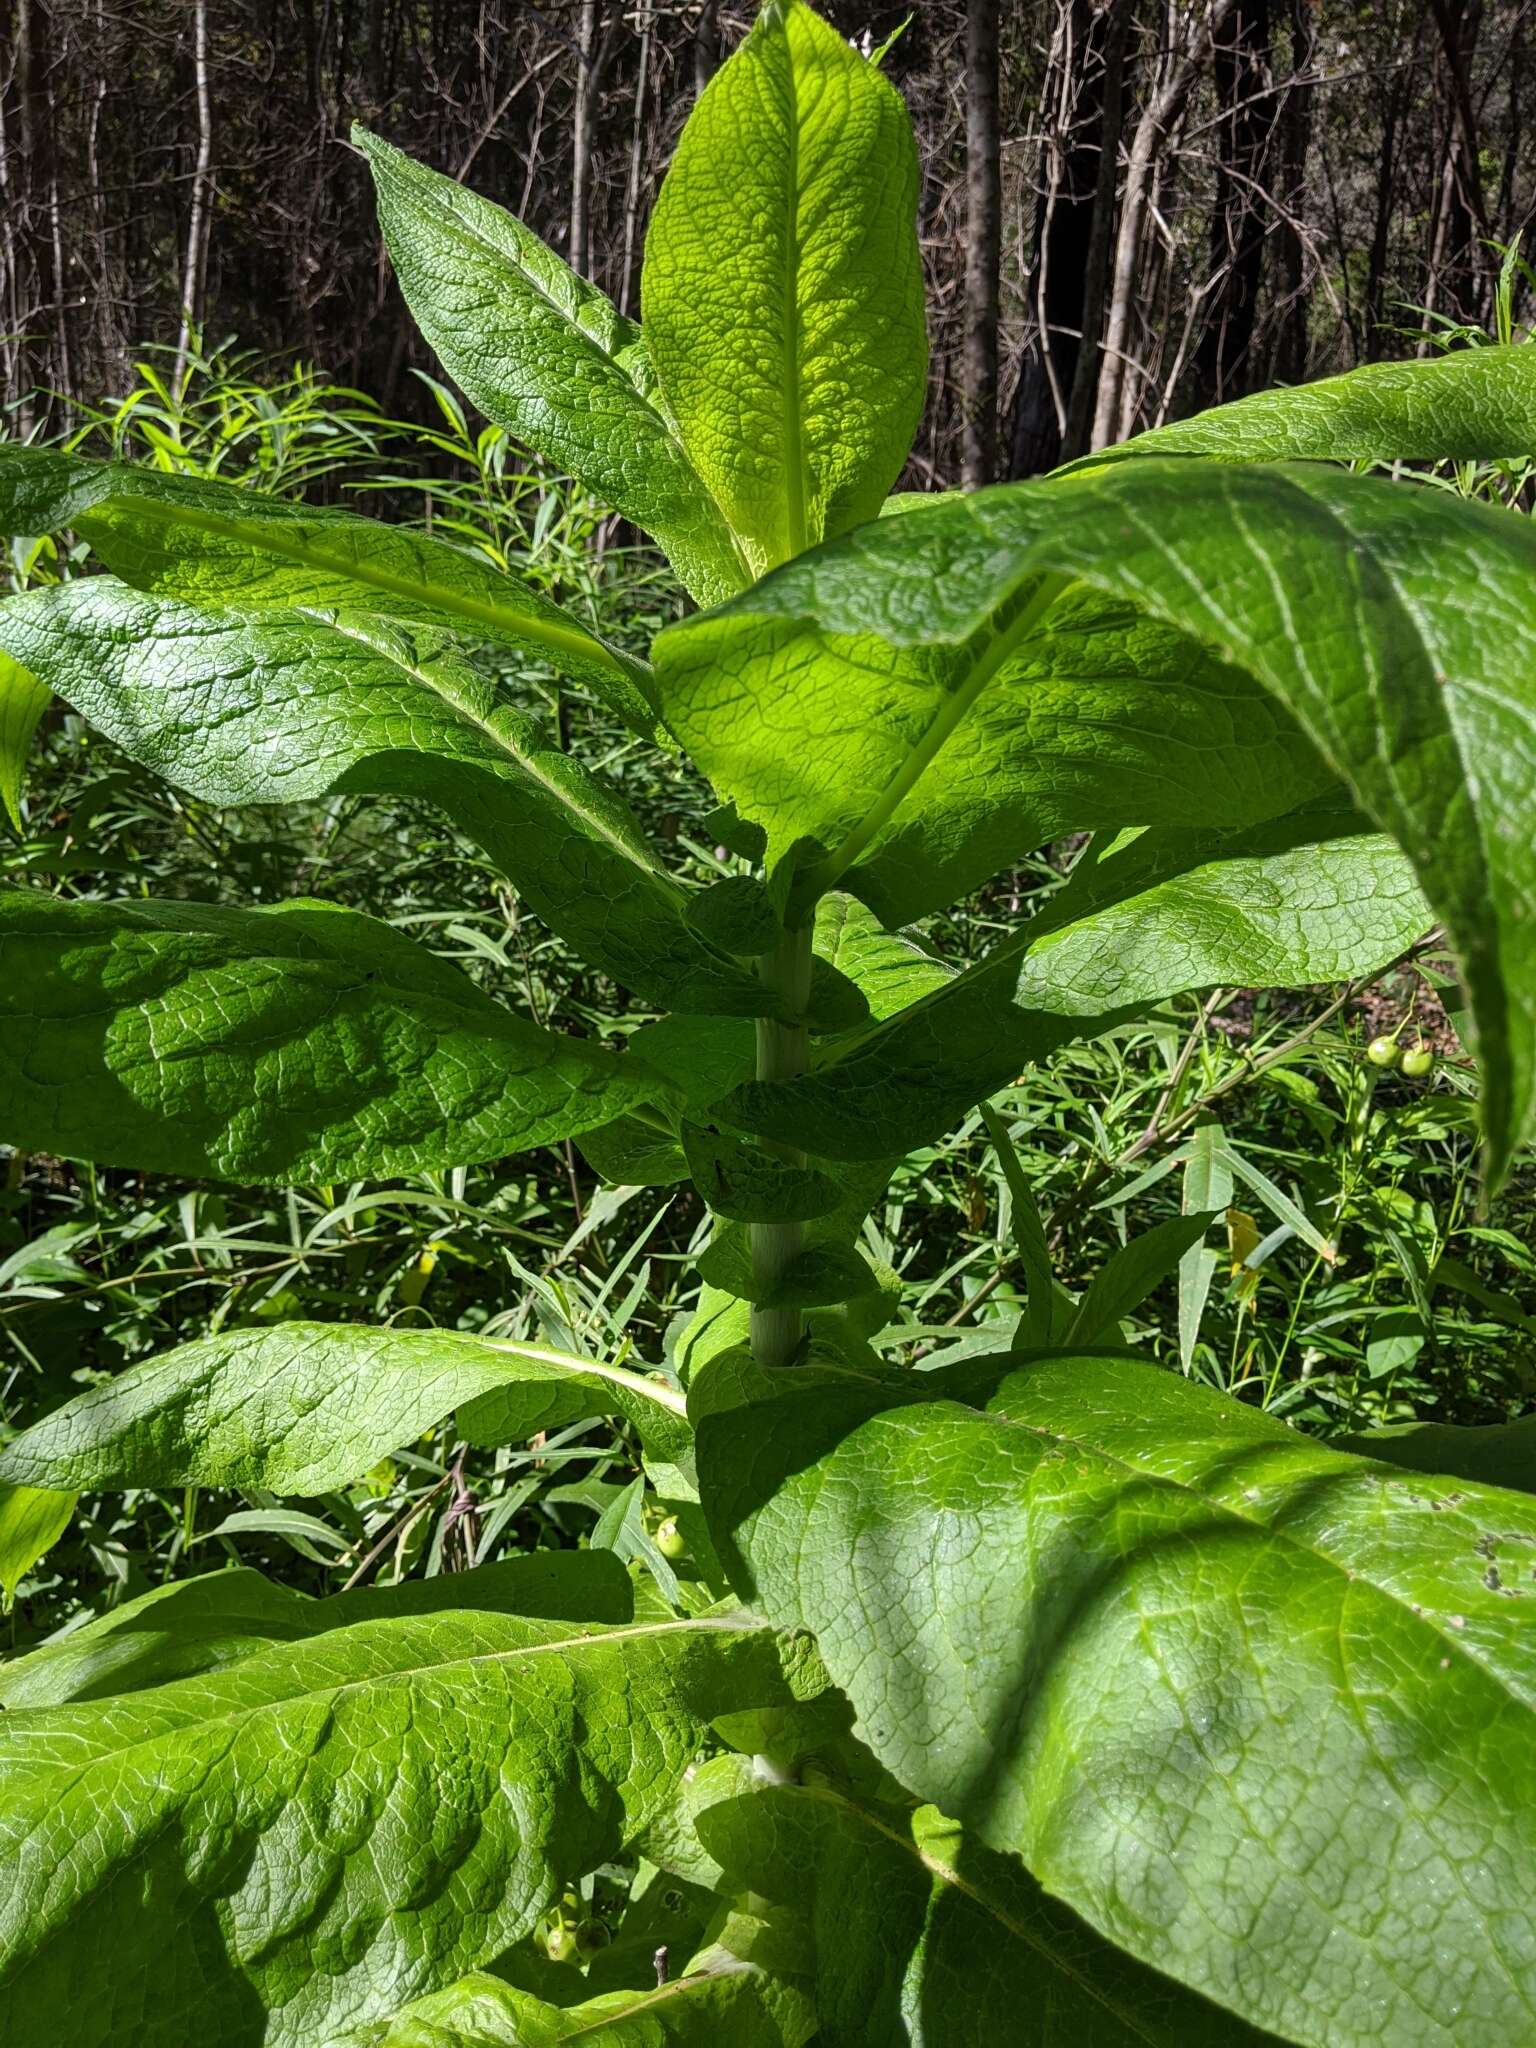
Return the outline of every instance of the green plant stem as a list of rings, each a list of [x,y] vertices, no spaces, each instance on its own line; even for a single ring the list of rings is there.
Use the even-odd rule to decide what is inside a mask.
[[[803,1018],[809,1003],[812,956],[812,928],[806,926],[785,931],[774,948],[759,958],[759,975],[780,999],[780,1009],[788,1016]],[[804,1073],[807,1062],[808,1032],[804,1022],[787,1023],[759,1018],[756,1027],[756,1078],[769,1081],[791,1080]],[[753,1308],[750,1321],[752,1351],[759,1365],[770,1368],[790,1365],[799,1347],[804,1325],[799,1307]],[[803,1226],[798,1223],[757,1223],[749,1226],[753,1272],[760,1291],[773,1287],[803,1248]],[[769,1148],[793,1164],[804,1164],[804,1154],[793,1147],[774,1145]]]

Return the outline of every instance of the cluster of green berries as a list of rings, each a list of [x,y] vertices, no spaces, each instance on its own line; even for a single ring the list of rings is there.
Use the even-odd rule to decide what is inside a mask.
[[[547,1922],[543,1935],[543,1945],[551,1961],[563,1963],[588,1958],[609,1944],[611,1937],[605,1924],[586,1910],[578,1894],[568,1889]]]
[[[1376,1067],[1383,1070],[1400,1069],[1406,1077],[1423,1080],[1433,1073],[1436,1061],[1434,1049],[1420,1041],[1416,1046],[1405,1049],[1400,1046],[1395,1035],[1381,1035],[1374,1039],[1366,1049],[1366,1057]]]

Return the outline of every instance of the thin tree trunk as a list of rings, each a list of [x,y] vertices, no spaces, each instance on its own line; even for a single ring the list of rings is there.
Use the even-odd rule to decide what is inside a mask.
[[[1311,0],[1290,0],[1290,78],[1280,113],[1280,193],[1281,215],[1277,272],[1278,326],[1269,381],[1295,385],[1305,377],[1308,355],[1309,306],[1306,288],[1306,252],[1301,225],[1315,86],[1312,78],[1316,52],[1316,26]]]
[[[198,124],[198,147],[193,176],[182,290],[182,315],[175,362],[175,382],[179,387],[195,333],[199,335],[205,318],[207,262],[211,207],[212,121],[208,58],[207,0],[193,0],[194,67]]]
[[[1425,304],[1432,311],[1443,282],[1451,311],[1472,324],[1483,316],[1488,264],[1484,245],[1490,234],[1481,176],[1479,139],[1468,79],[1483,21],[1483,0],[1429,0],[1446,62],[1450,112],[1440,195],[1432,240]]]
[[[1105,15],[1088,0],[1059,0],[1041,113],[1046,130],[1043,183],[1036,205],[1032,264],[1036,333],[1020,364],[1009,441],[1008,475],[1018,479],[1052,469],[1060,458],[1068,401],[1081,351],[1088,262],[1092,242],[1101,151],[1105,90],[1102,36]]]
[[[1119,153],[1125,118],[1130,35],[1134,20],[1135,0],[1113,0],[1104,34],[1103,106],[1099,126],[1098,159],[1091,228],[1085,260],[1080,338],[1059,457],[1070,461],[1088,451],[1099,383],[1101,362],[1100,339],[1108,296],[1114,240]]]
[[[719,22],[719,0],[701,0],[692,40],[695,96],[701,95],[719,65],[720,55]]]
[[[579,19],[579,58],[572,126],[572,166],[568,242],[568,259],[573,270],[587,277],[591,260],[591,206],[594,133],[602,63],[606,54],[606,34],[600,35],[601,8],[598,0],[581,0]]]
[[[620,310],[628,315],[635,300],[637,250],[639,246],[643,159],[651,54],[653,16],[649,7],[643,7],[640,14],[638,70],[630,150],[626,181],[621,277]]]
[[[1001,176],[998,119],[999,0],[969,0],[966,21],[965,77],[966,81],[967,219],[965,271],[965,332],[962,361],[962,480],[967,489],[989,484],[996,475],[998,431],[998,343],[1001,213]]]
[[[1150,99],[1136,127],[1129,153],[1115,254],[1092,439],[1093,449],[1103,448],[1121,438],[1134,414],[1135,394],[1127,376],[1140,255],[1155,167],[1171,131],[1182,115],[1213,44],[1231,12],[1235,0],[1206,0],[1206,4],[1189,18],[1181,53],[1171,54],[1162,84]]]
[[[1210,231],[1210,284],[1199,341],[1194,353],[1194,383],[1201,409],[1240,395],[1253,385],[1251,355],[1263,265],[1267,209],[1264,191],[1266,164],[1274,122],[1274,102],[1269,90],[1271,62],[1269,0],[1238,0],[1228,37],[1218,41],[1215,50],[1216,92],[1223,111],[1219,126],[1219,173]]]

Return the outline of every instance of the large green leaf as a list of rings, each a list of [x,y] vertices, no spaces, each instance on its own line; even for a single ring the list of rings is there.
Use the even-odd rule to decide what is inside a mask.
[[[1301,464],[1278,468],[1146,458],[1054,483],[1011,485],[874,525],[784,570],[729,606],[662,636],[663,692],[707,771],[727,763],[721,789],[768,825],[777,857],[806,834],[828,849],[812,879],[865,890],[888,839],[916,871],[946,871],[950,777],[939,775],[931,848],[925,844],[927,766],[968,761],[979,775],[992,757],[990,691],[1076,578],[1122,597],[1255,678],[1306,731],[1319,759],[1377,825],[1399,840],[1457,947],[1478,1027],[1491,1165],[1497,1175],[1531,1116],[1536,1080],[1536,864],[1529,853],[1536,724],[1536,530],[1529,519],[1433,490]],[[1124,786],[1115,759],[1124,731],[1106,715],[1104,793]],[[711,706],[697,666],[705,658],[730,678]],[[1116,823],[1145,822],[1128,803]]]
[[[583,2048],[799,2048],[814,2032],[814,2022],[803,1996],[726,1954],[720,1954],[661,1986],[647,1990],[607,1992],[570,2007],[554,2006],[491,1975],[480,1973],[413,2003],[384,2025],[348,2034],[337,2048],[559,2048],[559,2043],[580,2042]]]
[[[32,890],[0,890],[0,1132],[9,1144],[148,1170],[256,1182],[325,1181],[484,1161],[581,1132],[666,1093],[666,1085],[640,1062],[541,1028],[502,1008],[458,971],[384,924],[351,911],[302,900],[259,911],[173,904],[64,902]]]
[[[884,543],[934,520],[932,511],[884,527],[773,578],[735,605],[664,632],[656,644],[658,672],[669,719],[719,790],[768,827],[770,865],[828,852],[821,874],[856,891],[892,926],[947,906],[999,870],[1067,831],[1138,826],[1237,828],[1287,811],[1323,793],[1333,780],[1293,718],[1253,678],[1120,597],[1081,586],[1061,594],[1048,612],[1027,606],[987,641],[932,652],[921,644],[882,645],[882,622],[908,593],[920,563],[937,612],[952,551],[931,538],[893,551]],[[858,587],[858,620],[826,595],[841,586]],[[909,779],[914,786],[893,806],[889,793]],[[966,518],[961,500],[945,523]]]
[[[1094,1035],[1175,993],[1221,985],[1251,988],[1330,982],[1381,968],[1420,937],[1431,920],[1409,864],[1387,840],[1359,833],[1352,817],[1317,812],[1230,836],[1192,832],[1149,832],[1085,869],[1037,920],[959,976],[923,961],[929,991],[867,1032],[852,1034],[814,1054],[810,1073],[793,1082],[743,1082],[719,1105],[716,1114],[753,1131],[839,1158],[877,1158],[932,1141],[974,1104],[1063,1043]]]
[[[72,1488],[199,1485],[265,1489],[288,1494],[320,1494],[355,1479],[385,1455],[414,1442],[454,1408],[489,1395],[472,1430],[482,1442],[517,1440],[589,1415],[616,1413],[634,1421],[657,1456],[674,1460],[692,1441],[681,1396],[670,1387],[624,1370],[543,1347],[450,1331],[289,1322],[267,1329],[236,1330],[196,1341],[142,1363],[76,1397],[26,1430],[0,1453],[0,1480],[34,1484],[40,1475]]]
[[[478,1611],[364,1622],[145,1693],[0,1717],[0,1851],[9,1880],[0,1897],[0,2035],[9,2042],[69,2041],[81,2048],[181,2048],[204,2040],[224,2048],[308,2048],[455,1980],[527,1935],[562,1885],[612,1859],[668,1803],[715,1717],[788,1698],[775,1637],[738,1619],[653,1622],[605,1631]]]
[[[115,573],[140,588],[202,604],[358,612],[409,623],[447,625],[466,637],[527,654],[587,684],[642,734],[656,728],[648,670],[605,644],[553,602],[474,555],[423,534],[337,509],[310,507],[244,488],[122,463],[94,461],[45,447],[0,447],[0,534],[52,532],[67,526],[82,534]]]
[[[654,536],[695,598],[709,604],[741,587],[748,577],[723,519],[688,459],[658,393],[639,330],[511,214],[356,127],[352,132],[373,173],[383,234],[407,305],[438,357],[476,406]]]
[[[847,976],[865,999],[871,1019],[882,1021],[946,985],[955,976],[955,967],[926,951],[915,939],[885,929],[871,911],[855,897],[831,891],[817,905],[814,942],[818,956]]]
[[[1419,361],[1371,364],[1308,385],[1254,394],[1177,423],[1154,429],[1070,467],[1081,468],[1134,455],[1190,454],[1234,461],[1271,461],[1288,459],[1418,461],[1518,458],[1536,450],[1536,362],[1528,345],[1471,347]]]
[[[691,115],[656,202],[646,244],[643,291],[647,344],[689,453],[726,515],[755,574],[876,515],[904,462],[922,409],[926,365],[921,270],[916,233],[917,165],[906,109],[889,82],[800,0],[770,0],[744,43],[710,82]]]
[[[1536,2009],[1536,1940],[1524,1898],[1536,1845],[1536,1638],[1523,1618],[1536,1554],[1536,1504],[1525,1496],[1390,1469],[1311,1443],[1267,1416],[1126,1358],[973,1361],[908,1391],[823,1374],[773,1377],[721,1359],[700,1384],[699,1469],[715,1535],[739,1588],[777,1624],[812,1629],[831,1676],[851,1697],[861,1737],[910,1791],[955,1815],[994,1850],[1019,1854],[1041,1882],[1122,1947],[1259,2025],[1318,2048],[1524,2040]]]
[[[461,657],[441,628],[340,613],[330,623],[298,611],[208,609],[134,592],[112,578],[92,577],[0,604],[0,642],[134,759],[209,802],[229,805],[314,798],[336,790],[423,797],[437,804],[503,868],[534,908],[593,962],[653,1001],[749,1013],[764,1006],[762,990],[743,970],[712,952],[684,921],[685,893],[660,870],[622,799],[555,747],[532,719],[498,702],[496,690]]]
[[[21,1580],[65,1532],[72,1517],[76,1499],[75,1492],[0,1482],[0,1612],[9,1613]]]
[[[1264,2037],[1115,1949],[1036,1884],[1016,1861],[981,1847],[930,1807],[915,1813],[867,1808],[824,1770],[816,1786],[758,1784],[702,1807],[693,1820],[702,1844],[721,1866],[724,1885],[771,1901],[777,1912],[805,1920],[815,1961],[815,1997],[822,2048],[969,2048],[1027,2038],[1034,2048],[1248,2048]]]
[[[0,803],[18,832],[22,826],[20,802],[23,787],[25,759],[39,721],[51,700],[51,691],[8,655],[0,651]]]
[[[241,1566],[163,1585],[0,1666],[0,1705],[9,1710],[54,1706],[136,1691],[223,1667],[274,1644],[299,1641],[359,1622],[449,1610],[482,1610],[569,1621],[619,1623],[633,1619],[633,1585],[619,1557],[608,1551],[546,1550],[509,1557],[471,1570],[315,1598],[267,1579],[258,1571]]]

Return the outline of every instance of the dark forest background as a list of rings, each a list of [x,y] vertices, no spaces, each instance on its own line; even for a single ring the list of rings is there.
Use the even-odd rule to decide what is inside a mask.
[[[1142,426],[1260,387],[1434,346],[1448,324],[1492,325],[1500,254],[1530,217],[1536,6],[1515,0],[1196,0],[1196,5],[1134,0],[918,0],[885,61],[916,119],[923,163],[922,234],[930,278],[933,398],[912,482],[1029,474]],[[657,6],[591,0],[0,0],[0,396],[13,432],[67,424],[65,394],[108,395],[131,382],[134,352],[195,330],[309,358],[400,412],[424,402],[409,367],[426,361],[387,273],[363,168],[344,140],[354,117],[511,207],[635,314],[644,224],[670,149],[696,92],[750,22],[751,8],[708,0]],[[826,10],[849,37],[877,46],[907,17],[907,5],[833,0]]]

